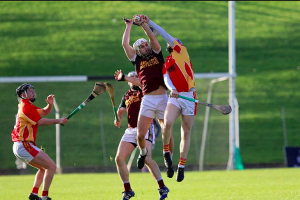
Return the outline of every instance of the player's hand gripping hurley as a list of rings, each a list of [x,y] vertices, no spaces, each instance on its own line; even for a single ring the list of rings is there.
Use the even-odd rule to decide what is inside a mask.
[[[218,111],[225,115],[231,113],[232,109],[230,105],[215,105],[204,102],[199,101],[192,98],[187,97],[180,95],[177,96],[180,98],[181,98],[194,102],[207,106],[213,108]]]
[[[69,119],[80,110],[89,102],[99,95],[106,91],[106,87],[104,83],[102,82],[96,82],[92,92],[87,99],[76,108],[67,118],[68,119]],[[62,126],[64,126],[63,124]]]

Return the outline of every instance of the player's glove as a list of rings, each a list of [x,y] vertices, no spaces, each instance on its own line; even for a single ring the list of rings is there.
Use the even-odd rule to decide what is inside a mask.
[[[116,74],[114,75],[116,80],[119,81],[125,81],[125,76],[123,72],[121,71],[123,70],[118,70],[114,73]]]

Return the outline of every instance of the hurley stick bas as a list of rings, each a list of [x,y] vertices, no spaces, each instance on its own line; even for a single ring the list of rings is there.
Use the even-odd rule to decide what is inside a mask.
[[[192,98],[187,97],[180,95],[177,96],[180,98],[181,98],[194,102],[207,106],[211,108],[213,108],[218,111],[225,115],[231,113],[232,109],[230,105],[215,105],[204,102],[199,101]]]
[[[96,82],[95,84],[92,92],[86,100],[82,103],[68,116],[67,115],[67,119],[69,119],[75,114],[89,102],[99,95],[106,91],[106,87],[104,83],[102,82]],[[65,125],[60,124],[63,126]]]

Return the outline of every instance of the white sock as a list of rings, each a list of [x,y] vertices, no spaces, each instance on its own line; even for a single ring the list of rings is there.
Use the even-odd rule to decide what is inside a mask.
[[[38,196],[38,194],[36,193],[32,193],[33,195]]]
[[[144,156],[145,155],[147,154],[147,148],[142,148],[144,149],[140,149],[140,154]]]
[[[42,195],[41,200],[46,200],[47,198],[47,196],[43,196]]]
[[[178,165],[178,167],[183,168],[186,166],[184,165]]]
[[[168,153],[170,153],[170,151],[163,151],[163,154]]]

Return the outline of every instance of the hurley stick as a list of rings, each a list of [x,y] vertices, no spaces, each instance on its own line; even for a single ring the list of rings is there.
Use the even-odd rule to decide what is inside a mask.
[[[204,102],[199,101],[192,98],[187,97],[180,95],[177,96],[180,98],[181,98],[194,102],[207,106],[213,108],[218,111],[225,115],[231,113],[232,109],[230,105],[215,105]]]
[[[114,112],[115,117],[118,122],[119,122],[119,120],[117,114],[117,110],[115,105],[114,94],[114,87],[109,83],[105,82],[106,89],[110,97],[112,104]]]
[[[104,83],[102,82],[96,82],[92,92],[86,100],[82,103],[68,116],[67,115],[67,119],[69,119],[88,103],[96,97],[106,91],[106,87]],[[63,124],[60,125],[64,126]]]

